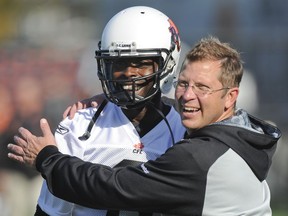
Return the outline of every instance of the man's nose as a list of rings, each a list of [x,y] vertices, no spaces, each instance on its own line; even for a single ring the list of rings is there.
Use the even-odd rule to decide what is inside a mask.
[[[123,71],[124,76],[128,77],[132,77],[137,76],[138,71],[139,69],[137,67],[129,66]]]
[[[193,87],[194,86],[187,86],[187,87],[183,92],[183,98],[187,99],[196,98],[197,98],[197,96]]]

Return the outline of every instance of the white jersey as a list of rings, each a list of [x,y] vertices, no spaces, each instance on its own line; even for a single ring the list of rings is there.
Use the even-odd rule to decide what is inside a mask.
[[[78,112],[72,120],[67,118],[60,123],[56,131],[55,135],[58,147],[62,153],[76,156],[85,161],[89,161],[94,163],[98,163],[113,167],[144,162],[148,160],[154,160],[166,151],[166,149],[173,145],[172,138],[167,125],[164,120],[159,123],[144,136],[140,138],[134,126],[123,113],[119,107],[114,104],[109,102],[101,113],[91,131],[91,136],[86,140],[82,141],[78,138],[84,134],[96,110],[95,108],[89,108]],[[83,207],[60,199],[52,195],[47,188],[46,182],[44,180],[38,202],[39,207],[48,214],[54,216],[72,215],[79,216],[105,216],[110,214],[105,210],[100,210]],[[186,129],[182,126],[180,116],[172,106],[170,111],[166,117],[172,130],[175,141],[176,142],[183,138]],[[119,215],[138,215],[138,212],[119,211]]]

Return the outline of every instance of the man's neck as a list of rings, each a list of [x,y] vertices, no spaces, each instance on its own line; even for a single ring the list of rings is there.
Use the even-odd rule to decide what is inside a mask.
[[[163,119],[156,110],[157,109],[162,112],[165,116],[169,113],[171,107],[166,105],[165,104],[161,102],[161,96],[159,93],[159,97],[157,94],[150,102],[147,102],[143,107],[136,109],[122,109],[123,112],[127,117],[133,124],[141,137],[143,136],[153,128]]]

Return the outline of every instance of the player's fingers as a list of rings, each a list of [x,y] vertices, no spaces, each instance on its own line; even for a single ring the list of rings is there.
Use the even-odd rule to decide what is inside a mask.
[[[13,153],[8,153],[8,158],[12,159],[13,160],[17,161],[21,163],[24,163],[24,158],[21,156],[17,155]]]
[[[19,146],[22,147],[22,148],[27,146],[27,140],[28,136],[23,132],[24,128],[19,128],[18,132],[19,130],[19,132],[22,137],[15,135],[14,138],[15,143]]]
[[[78,110],[87,108],[88,107],[96,107],[98,106],[97,102],[95,101],[94,101],[96,104],[91,105],[93,104],[90,101],[90,99],[86,99],[79,101],[75,103],[71,106],[67,107],[68,108],[64,111],[63,115],[63,119],[67,117],[69,117],[69,119],[73,119],[75,115]]]
[[[105,95],[102,93],[103,94],[95,95],[91,98],[89,99],[90,103],[90,106],[96,108],[105,100]]]
[[[51,145],[56,145],[56,141],[54,135],[51,130],[50,126],[48,122],[45,118],[42,118],[40,121],[40,127],[42,131],[43,135],[43,138],[38,137],[38,141],[40,144],[40,146],[42,142],[43,143],[46,145],[48,144]]]
[[[23,127],[20,127],[18,130],[19,133],[24,140],[27,140],[27,136],[28,137],[32,135],[31,132]]]
[[[69,117],[70,111],[72,106],[68,106],[70,107],[67,107],[62,116],[64,120],[68,115]]]
[[[91,107],[97,108],[98,107],[98,103],[96,101],[92,101],[91,103]]]
[[[81,100],[83,101],[78,101],[77,104],[77,110],[75,111],[79,111],[78,110],[87,108],[87,101],[85,100]]]
[[[83,101],[78,101],[77,104],[77,110],[84,109],[87,107],[87,103],[86,100],[81,100]]]
[[[77,110],[85,108],[83,104],[83,103],[78,101],[78,102],[75,103],[71,108],[69,114],[69,119],[73,119],[77,111]]]
[[[40,127],[42,131],[44,137],[50,136],[54,136],[53,135],[51,131],[50,126],[48,122],[45,118],[42,118],[40,121]]]
[[[23,158],[24,154],[23,148],[17,145],[10,143],[9,143],[7,147],[10,152],[15,155],[22,156]]]

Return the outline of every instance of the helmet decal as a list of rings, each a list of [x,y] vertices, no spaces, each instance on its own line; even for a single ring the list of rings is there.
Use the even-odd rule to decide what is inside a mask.
[[[168,19],[168,21],[170,25],[169,30],[171,33],[171,43],[173,43],[173,46],[175,44],[177,48],[177,51],[180,51],[180,40],[179,33],[178,29],[174,23],[171,19]]]

